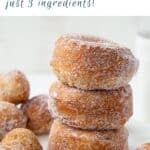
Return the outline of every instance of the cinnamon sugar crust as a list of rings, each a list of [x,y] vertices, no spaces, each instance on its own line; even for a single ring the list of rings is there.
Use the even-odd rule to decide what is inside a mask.
[[[28,99],[30,92],[30,87],[29,83],[27,79],[23,73],[17,70],[12,70],[14,71],[11,71],[5,74],[0,74],[0,101],[6,101],[16,104],[20,103]]]
[[[2,145],[5,149],[6,150],[42,150],[42,147],[39,142],[37,138],[34,134],[34,133],[27,129],[21,128],[17,128],[13,130],[8,133],[4,138],[1,143]]]
[[[15,107],[15,105],[7,102],[0,102],[0,139],[1,139],[10,131],[15,128],[25,128],[27,123],[27,117],[24,113],[24,112]]]
[[[138,66],[138,62],[129,49],[123,46],[108,40],[101,38],[93,36],[83,35],[78,35],[64,35],[59,38],[56,42],[54,50],[52,59],[50,64],[51,64],[52,69],[60,81],[70,86],[79,88],[87,90],[104,89],[116,89],[123,86],[127,85],[137,70]]]
[[[98,131],[94,131],[82,130],[70,127],[63,124],[56,120],[55,120],[53,124],[52,123],[52,128],[50,133],[48,145],[48,150],[128,150],[128,144],[127,140],[128,136],[128,132],[126,128],[122,128],[118,130],[110,130]]]
[[[49,109],[52,113],[54,117],[66,124],[70,126],[71,126],[84,129],[99,130],[106,129],[118,129],[122,127],[128,120],[132,115],[133,113],[132,95],[132,91],[130,85],[125,86],[120,88],[116,90],[103,90],[87,91],[75,88],[70,87],[61,83],[59,81],[53,83],[50,88],[50,95],[51,99],[49,101]]]
[[[21,107],[24,111],[28,117],[28,119],[27,128],[28,128],[34,132],[34,133],[40,135],[38,134],[42,134],[49,133],[50,127],[53,120],[53,119],[48,109],[48,105],[49,97],[46,95],[40,95],[36,96],[32,98],[31,99],[24,102]]]

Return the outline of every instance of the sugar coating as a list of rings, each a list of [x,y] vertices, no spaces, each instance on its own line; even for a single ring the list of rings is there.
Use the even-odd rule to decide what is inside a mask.
[[[70,127],[61,123],[57,120],[55,120],[52,126],[49,138],[48,146],[48,150],[92,150],[128,150],[128,144],[127,140],[128,136],[128,132],[126,128],[122,128],[118,130],[110,130],[96,131],[82,130]]]
[[[14,71],[11,71],[5,74],[0,74],[0,101],[6,101],[16,104],[21,103],[23,101],[27,100],[29,96],[30,92],[30,87],[29,83],[27,79],[23,73],[17,70],[12,70]]]
[[[51,115],[48,109],[48,105],[49,97],[46,95],[39,95],[37,96],[36,96],[32,98],[31,99],[24,102],[21,107],[25,112],[28,117],[28,120],[27,127],[31,130],[36,134],[42,134],[49,133],[50,127],[53,120]]]
[[[123,86],[127,85],[129,81],[130,81],[137,70],[138,66],[138,62],[129,49],[123,46],[108,40],[101,38],[92,36],[82,35],[64,35],[59,38],[56,42],[51,62],[51,66],[54,72],[57,76],[60,81],[71,86],[87,90],[102,89],[116,89]]]
[[[30,130],[21,128],[17,128],[13,130],[8,133],[4,138],[1,143],[4,148],[6,148],[6,150],[42,150],[42,147],[39,142],[37,138]]]
[[[120,88],[116,90],[103,90],[87,91],[67,86],[58,81],[52,84],[49,93],[50,93],[49,108],[55,118],[70,126],[83,129],[99,130],[108,129],[118,129],[122,127],[128,120],[132,115],[133,113],[132,99],[133,99],[132,95],[132,91],[130,85],[125,86]]]
[[[15,105],[7,102],[0,102],[0,138],[1,140],[4,136],[5,135],[11,130],[15,128],[24,127],[26,127],[27,119],[27,118],[23,111],[22,111],[15,107]]]

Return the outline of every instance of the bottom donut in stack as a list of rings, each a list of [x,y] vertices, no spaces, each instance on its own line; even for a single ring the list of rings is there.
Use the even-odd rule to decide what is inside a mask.
[[[50,135],[49,137],[48,150],[128,150],[128,133],[127,129],[123,127],[117,130],[107,130],[95,131],[83,130],[75,128],[65,125],[61,123],[57,120],[55,120],[52,126]]]

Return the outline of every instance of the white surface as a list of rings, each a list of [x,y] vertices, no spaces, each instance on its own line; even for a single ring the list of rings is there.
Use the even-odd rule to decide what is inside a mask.
[[[53,16],[51,15],[59,16],[63,15],[64,16],[69,16],[67,15],[76,16],[84,16],[82,15],[91,16],[89,15],[97,16],[101,15],[102,16],[106,15],[111,16],[116,16],[118,15],[123,16],[121,15],[128,16],[126,15],[136,16],[140,15],[143,16],[148,15],[150,14],[149,7],[149,0],[112,0],[114,1],[106,0],[95,0],[95,7],[87,8],[88,9],[83,8],[75,7],[77,8],[70,7],[72,8],[64,8],[56,7],[49,9],[44,9],[37,7],[37,2],[40,0],[34,0],[34,4],[33,8],[28,8],[26,5],[23,5],[23,8],[19,8],[17,7],[7,10],[5,10],[5,6],[6,0],[1,0],[0,3],[0,15],[24,15],[24,16],[28,15],[30,16],[35,15],[37,16],[42,15]],[[23,2],[23,4],[29,3],[27,2],[30,0],[22,0]],[[56,2],[53,0],[46,0],[48,3],[48,1],[52,1]],[[15,0],[16,3],[17,0]]]
[[[143,124],[137,121],[131,119],[127,125],[127,127],[129,130],[129,135],[130,133],[129,140],[130,150],[135,150],[136,147],[141,144],[146,142],[150,142],[150,124]],[[50,85],[55,79],[55,77],[51,75],[50,76],[50,72],[49,75],[31,75],[27,76],[30,81],[31,85],[31,96],[32,96],[43,93],[48,94],[48,90]],[[43,146],[43,150],[45,150],[47,149],[48,135],[42,135],[44,136],[40,136],[39,139],[41,143]]]
[[[137,119],[141,121],[147,123],[145,122],[150,123],[150,107],[149,109],[150,103],[150,99],[149,101],[150,95],[149,87],[150,83],[150,58],[150,33],[146,32],[144,32],[144,31],[137,35],[136,42],[136,52],[138,59],[139,57],[140,64],[136,79],[134,91],[135,91],[135,97],[136,101],[135,106],[135,114]],[[150,30],[148,31],[150,32]]]
[[[129,145],[130,149],[128,150],[135,150],[136,147],[144,143],[150,142],[150,124],[144,124],[138,121],[133,120],[131,119],[127,125],[127,127],[129,131]]]

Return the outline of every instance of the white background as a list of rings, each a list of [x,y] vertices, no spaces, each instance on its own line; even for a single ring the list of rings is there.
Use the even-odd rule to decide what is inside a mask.
[[[135,107],[135,114],[134,116],[140,120],[145,117],[141,117],[142,115],[149,119],[149,88],[150,81],[149,79],[150,73],[149,69],[150,63],[141,62],[141,58],[150,58],[149,47],[145,47],[145,40],[143,39],[139,41],[138,32],[146,30],[150,33],[150,17],[0,17],[0,73],[9,71],[13,69],[18,69],[22,71],[28,75],[34,75],[39,76],[42,74],[50,76],[53,74],[50,71],[49,62],[52,55],[55,39],[62,34],[67,33],[75,33],[90,34],[104,37],[125,45],[130,48],[135,55],[139,51],[140,67],[138,74],[136,74],[140,77],[134,77],[132,83],[134,91]],[[148,115],[141,114],[141,112],[147,113]],[[148,106],[147,111],[144,109],[146,109],[145,105]],[[138,95],[142,93],[142,96]],[[148,101],[145,104],[144,101]],[[43,80],[40,81],[42,84]]]
[[[55,39],[60,35],[64,33],[78,33],[91,34],[105,37],[125,45],[132,49],[133,53],[135,49],[135,41],[137,33],[139,30],[141,22],[144,19],[140,17],[0,17],[0,72],[5,71],[16,68],[23,70],[26,73],[49,73],[49,60],[51,56],[54,44]],[[150,21],[150,17],[146,17],[145,19]]]
[[[150,4],[149,0],[95,0],[95,7],[92,7],[88,9],[77,8],[73,9],[72,8],[68,9],[63,9],[57,8],[49,10],[51,11],[44,9],[40,9],[37,7],[36,6],[31,9],[26,8],[22,9],[16,8],[18,9],[12,9],[6,10],[4,9],[6,1],[7,0],[1,0],[0,3],[0,15],[22,15],[37,16],[41,15],[56,16],[62,15],[60,16],[68,16],[66,15],[73,16],[77,16],[75,15],[81,16],[85,15],[83,16],[91,15],[89,16],[110,15],[133,15],[150,15],[150,10],[149,8]],[[38,0],[34,0],[35,4]],[[27,1],[29,0],[25,0],[23,1]],[[47,1],[49,0],[45,0]]]

